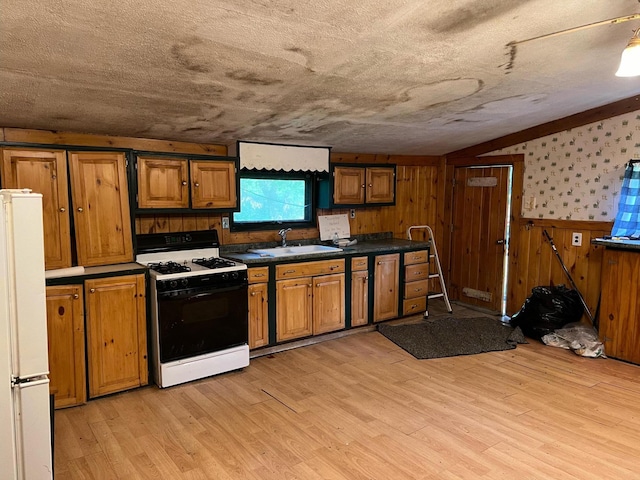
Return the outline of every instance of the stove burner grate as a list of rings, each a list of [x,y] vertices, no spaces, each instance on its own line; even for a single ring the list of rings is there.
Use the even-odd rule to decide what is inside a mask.
[[[197,258],[192,260],[193,263],[211,269],[228,267],[232,267],[236,265],[235,262],[225,259],[217,257],[210,257],[208,258]]]
[[[161,274],[169,274],[187,272],[191,271],[191,268],[185,265],[177,263],[178,262],[169,261],[167,262],[160,262],[147,264],[149,268]]]

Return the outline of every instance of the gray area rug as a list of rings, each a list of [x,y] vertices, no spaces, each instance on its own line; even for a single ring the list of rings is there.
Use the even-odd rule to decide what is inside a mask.
[[[527,343],[519,327],[514,328],[495,319],[487,317],[467,318],[461,318],[443,317],[445,318],[429,319],[419,323],[400,325],[381,324],[377,331],[418,359],[426,359],[475,354],[484,352],[514,349],[518,343]]]

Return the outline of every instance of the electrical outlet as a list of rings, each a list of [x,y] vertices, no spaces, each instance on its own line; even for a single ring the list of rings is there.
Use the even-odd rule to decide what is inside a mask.
[[[581,246],[582,244],[582,233],[574,232],[572,234],[572,246]]]
[[[350,209],[350,218],[353,219],[356,217],[356,210],[354,209]]]
[[[222,217],[222,228],[225,229],[229,229],[229,217]]]

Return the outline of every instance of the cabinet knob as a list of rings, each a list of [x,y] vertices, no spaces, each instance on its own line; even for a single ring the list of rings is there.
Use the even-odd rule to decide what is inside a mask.
[[[187,181],[182,181],[182,185],[185,186],[187,185]]]
[[[95,293],[95,288],[91,288],[90,291],[90,293]]]
[[[362,183],[361,188],[365,188],[365,186],[367,185],[363,184]]]
[[[58,210],[62,213],[63,213],[67,210],[63,207],[62,207]]]
[[[251,292],[251,296],[255,296],[257,293],[258,292]]]
[[[198,182],[194,183],[195,188],[196,187],[199,187],[200,186]]]
[[[79,212],[83,212],[83,208],[82,207],[78,207],[77,211]]]
[[[372,187],[372,184],[367,185],[370,187]]]
[[[73,297],[74,299],[78,299],[79,297],[79,295],[78,294],[74,294]]]
[[[377,261],[379,262],[376,264],[381,265],[384,263],[382,261]]]

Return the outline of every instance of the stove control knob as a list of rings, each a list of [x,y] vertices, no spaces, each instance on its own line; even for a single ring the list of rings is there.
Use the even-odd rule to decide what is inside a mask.
[[[190,234],[186,234],[184,238],[186,242],[190,242],[192,239],[192,238]]]
[[[224,280],[228,280],[229,278],[229,274],[226,272],[225,272],[221,274],[221,278]]]
[[[233,278],[231,279],[237,280],[239,276],[238,272],[232,272],[231,277]]]
[[[188,279],[186,278],[184,278],[180,280],[180,282],[181,286],[186,287],[188,284]]]
[[[177,286],[178,285],[176,280],[171,280],[169,283],[170,287],[172,288],[176,288]]]

